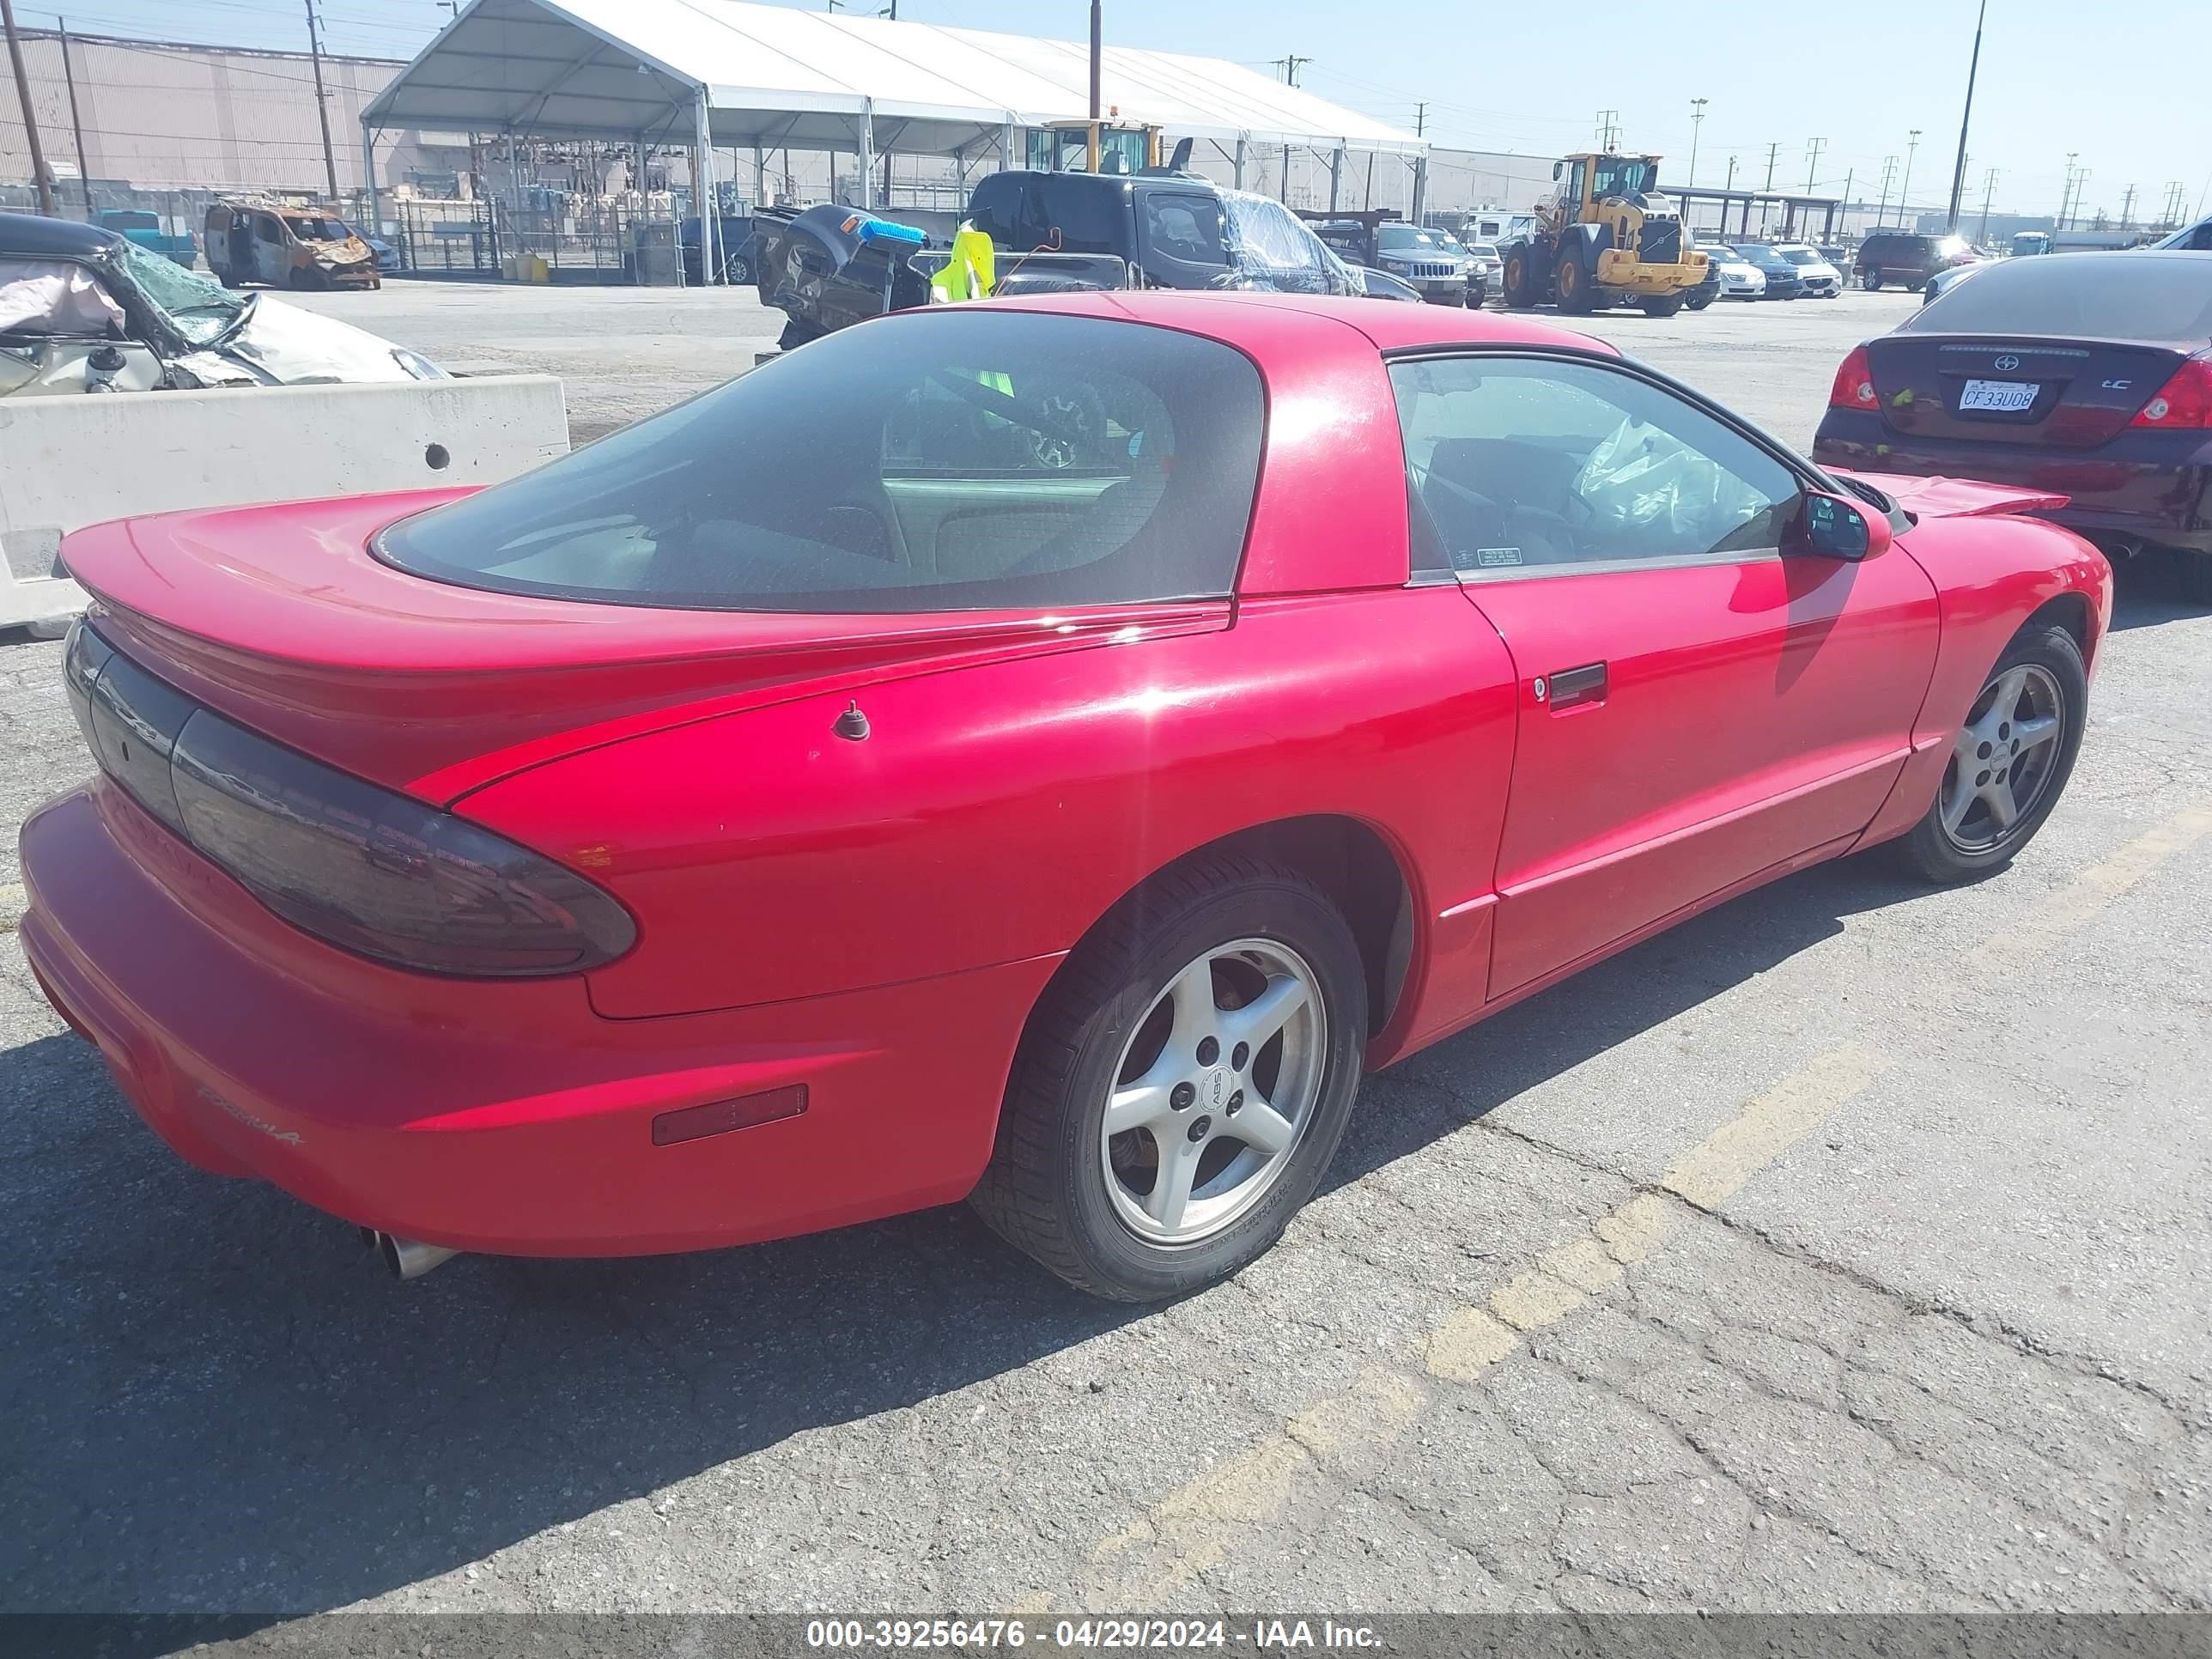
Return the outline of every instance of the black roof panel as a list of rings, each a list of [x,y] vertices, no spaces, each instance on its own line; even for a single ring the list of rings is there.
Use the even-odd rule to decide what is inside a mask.
[[[0,214],[0,254],[61,257],[88,257],[105,252],[125,239],[113,231],[78,222],[27,215]]]

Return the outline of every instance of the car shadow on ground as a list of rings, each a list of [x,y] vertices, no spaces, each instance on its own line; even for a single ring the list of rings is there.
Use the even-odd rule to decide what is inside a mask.
[[[2204,615],[2208,606],[2183,596],[2180,562],[2186,555],[2153,551],[2115,564],[2115,599],[2111,629],[2115,632],[2196,619]]]
[[[815,1429],[910,1406],[1034,1361],[1146,1316],[1069,1292],[1000,1244],[959,1206],[777,1244],[687,1256],[607,1262],[465,1259],[415,1285],[386,1279],[347,1227],[262,1186],[208,1176],[181,1164],[137,1122],[85,1043],[57,1036],[0,1054],[0,1193],[4,1195],[10,1362],[0,1376],[11,1477],[0,1500],[0,1579],[8,1610],[300,1612],[335,1608],[455,1570],[508,1545]],[[1344,1185],[1838,931],[1844,916],[1924,891],[1860,859],[1807,872],[1706,915],[1431,1050],[1480,1091],[1402,1091],[1359,1115],[1329,1183]]]

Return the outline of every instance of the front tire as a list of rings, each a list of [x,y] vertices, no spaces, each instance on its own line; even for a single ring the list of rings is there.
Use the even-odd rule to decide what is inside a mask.
[[[1181,1296],[1234,1273],[1268,1248],[1316,1190],[1342,1137],[1359,1080],[1366,1033],[1366,976],[1346,921],[1319,890],[1296,871],[1247,858],[1217,854],[1161,877],[1124,902],[1063,964],[1034,1011],[1014,1060],[992,1160],[970,1202],[990,1227],[1074,1287],[1109,1299],[1140,1303]]]
[[[2008,864],[2036,834],[2057,803],[2072,769],[2086,724],[2087,674],[2074,637],[2061,627],[2045,626],[2022,630],[2001,655],[1954,738],[1953,753],[1926,816],[1896,847],[1905,869],[1932,883],[1947,884],[1971,878]]]
[[[1682,308],[1685,301],[1680,295],[1647,297],[1638,302],[1645,315],[1655,318],[1666,318],[1676,315]]]
[[[1531,309],[1540,301],[1532,259],[1527,249],[1516,249],[1506,254],[1501,274],[1502,297],[1506,307],[1514,309]]]
[[[1862,275],[1862,286],[1867,292],[1877,291],[1882,287],[1882,278],[1878,271],[1869,270]]]
[[[1596,286],[1574,254],[1570,252],[1560,256],[1554,274],[1554,288],[1558,307],[1563,313],[1577,315],[1589,314],[1595,307]]]

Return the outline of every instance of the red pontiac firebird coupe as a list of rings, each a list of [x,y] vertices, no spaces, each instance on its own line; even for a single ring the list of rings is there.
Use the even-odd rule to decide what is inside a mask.
[[[1314,1191],[1343,1133],[1359,1077],[1734,893],[1878,842],[1936,880],[2009,860],[2051,811],[2074,762],[2111,601],[2106,561],[2070,532],[2016,514],[2053,498],[1993,485],[1835,476],[1601,343],[1529,322],[1430,307],[1273,296],[1093,295],[907,313],[848,330],[517,480],[488,489],[163,515],[79,532],[65,558],[98,602],[68,647],[68,684],[100,774],[26,824],[24,946],[44,988],[154,1127],[196,1164],[264,1179],[376,1233],[405,1272],[460,1249],[558,1256],[676,1251],[762,1240],[968,1198],[1000,1232],[1077,1286],[1133,1301],[1177,1294],[1251,1260]]]

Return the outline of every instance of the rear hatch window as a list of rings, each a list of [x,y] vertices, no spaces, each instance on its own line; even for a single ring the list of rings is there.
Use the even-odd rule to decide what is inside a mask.
[[[2160,253],[2132,256],[2093,252],[2004,261],[1955,284],[1901,326],[1900,332],[2103,338],[2212,345],[2212,260]]]
[[[1217,342],[1146,325],[1077,317],[950,309],[894,317],[825,336],[777,362],[517,479],[393,526],[376,541],[378,556],[410,574],[494,591],[659,607],[820,612],[897,612],[1107,604],[1226,595],[1232,588],[1257,482],[1263,411],[1261,380],[1249,359]]]

